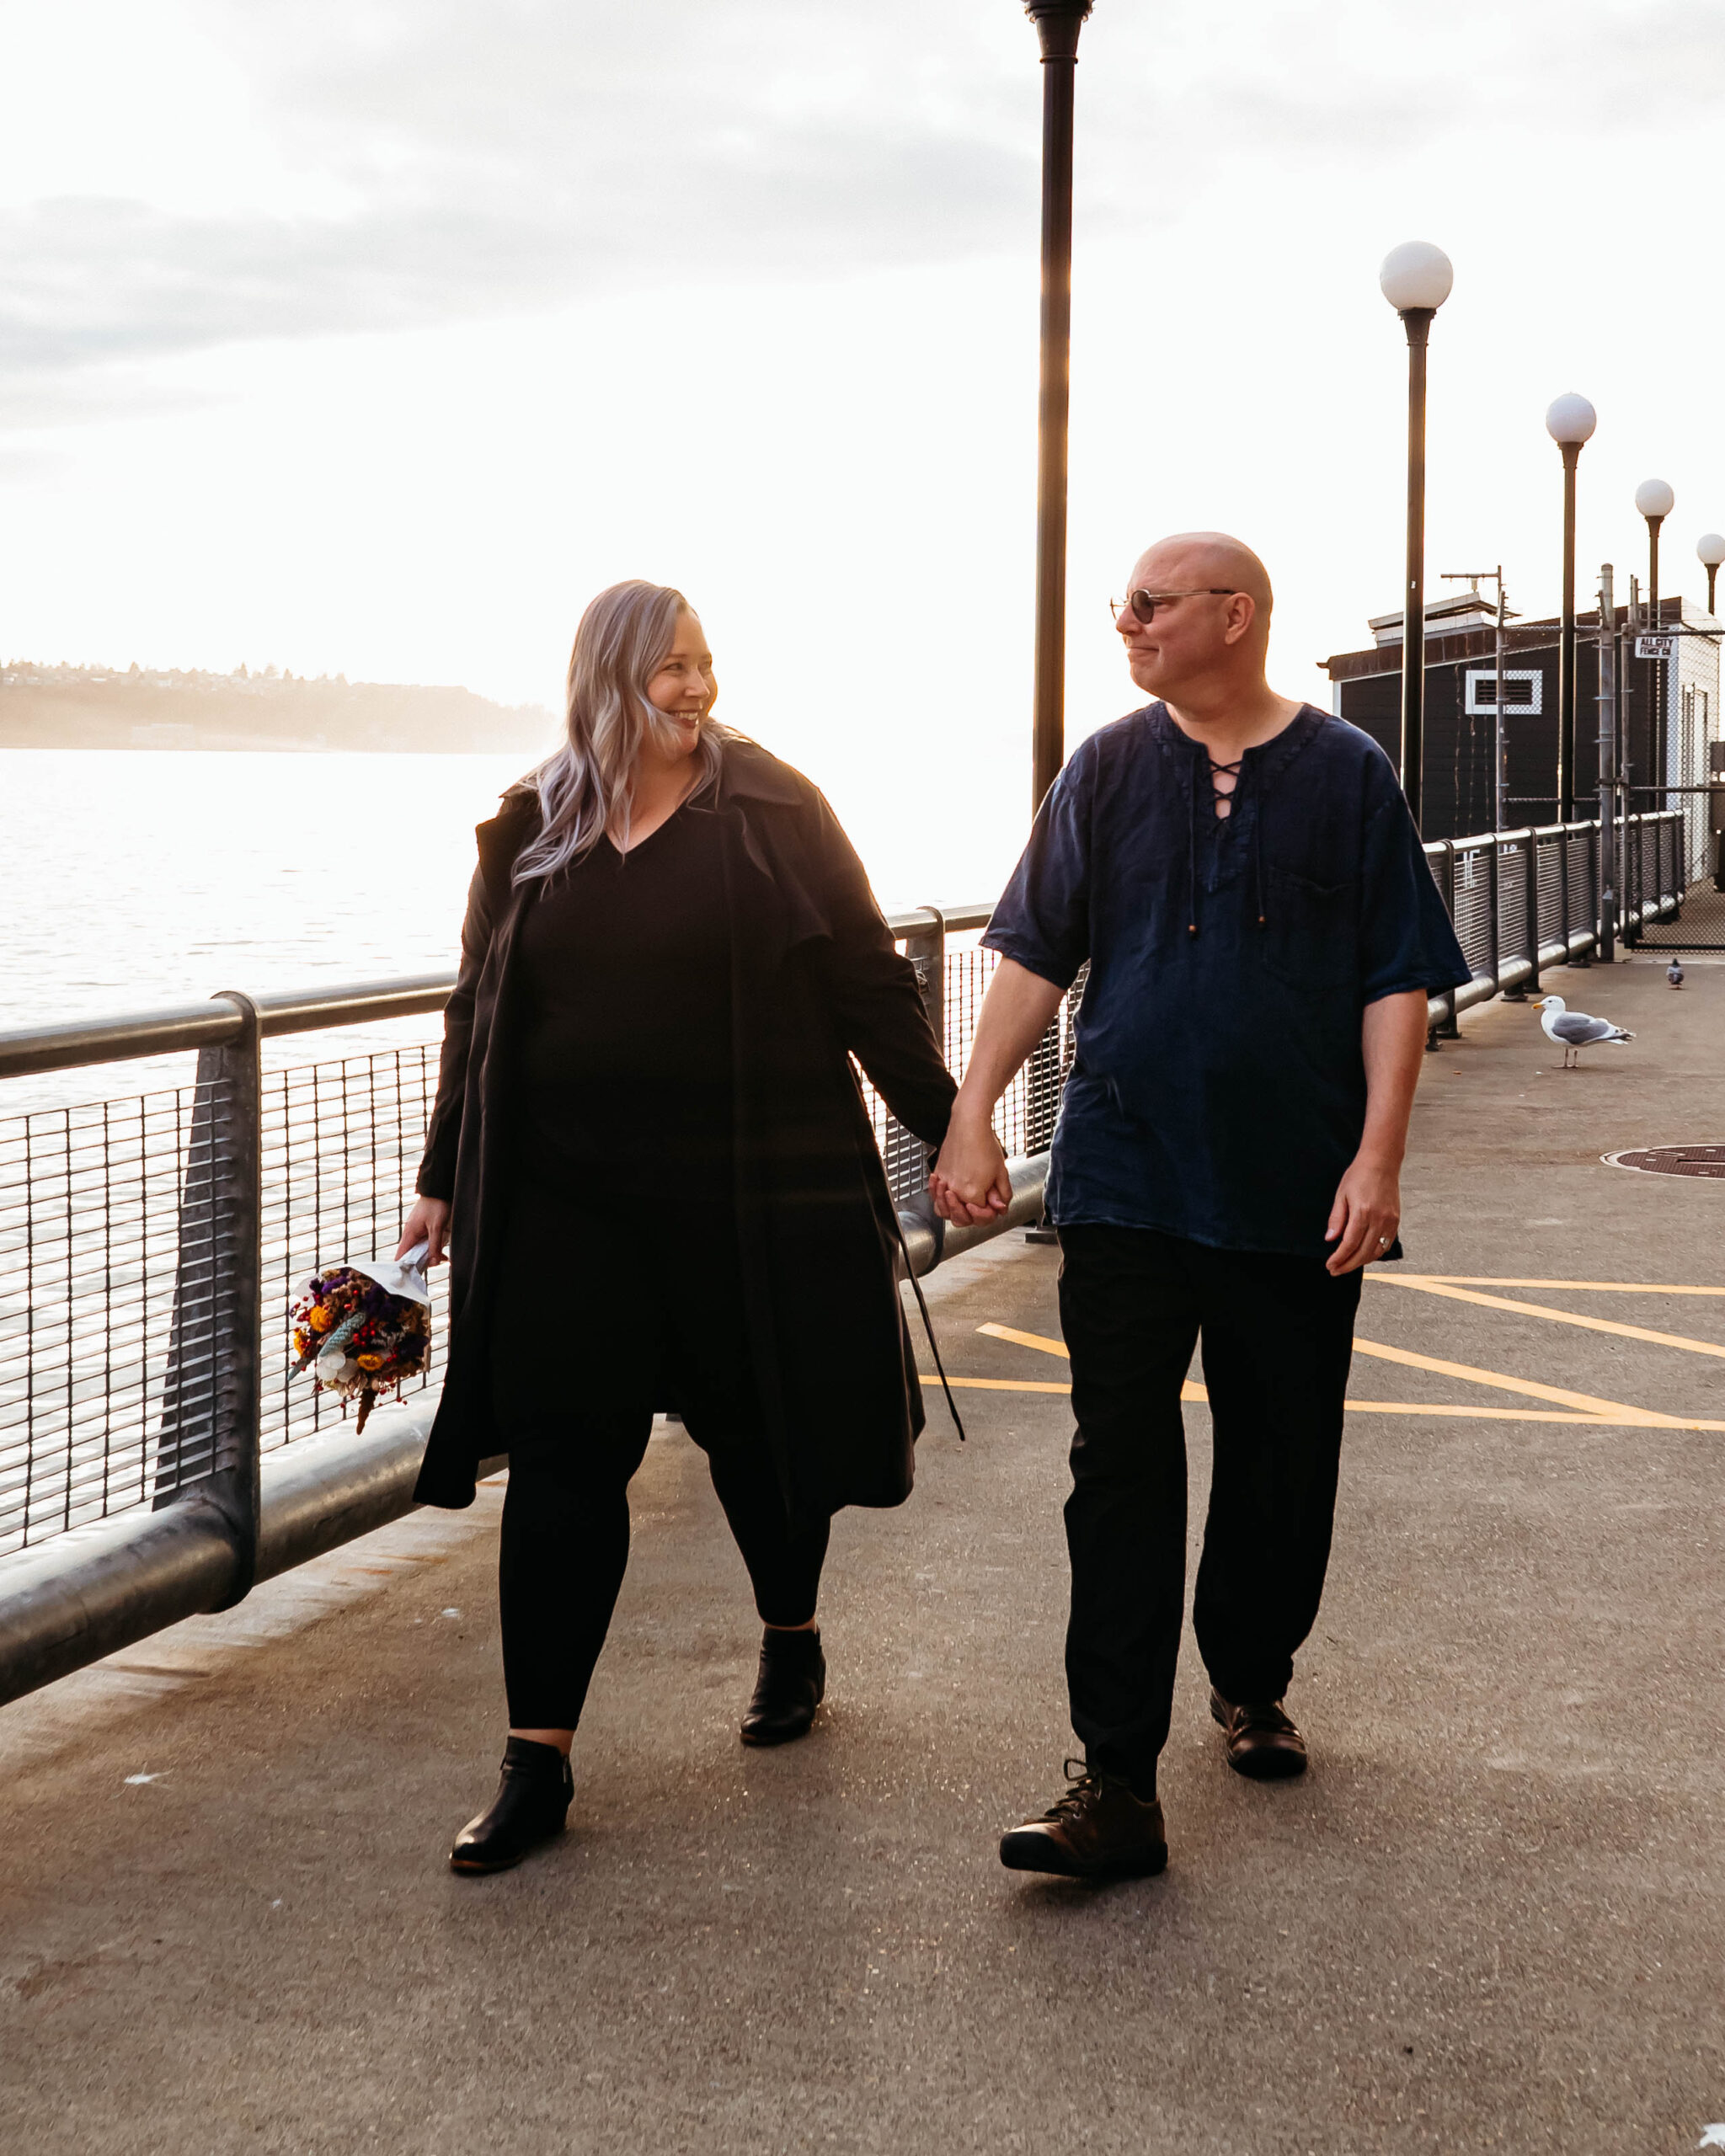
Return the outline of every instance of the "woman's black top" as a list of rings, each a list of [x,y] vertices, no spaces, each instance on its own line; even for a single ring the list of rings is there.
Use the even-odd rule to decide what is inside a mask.
[[[729,1203],[733,1190],[731,945],[717,819],[708,810],[686,805],[624,857],[604,838],[566,873],[543,884],[522,920],[520,947],[523,1023],[518,1171],[532,1180],[553,1182],[575,1201],[637,1205]]]

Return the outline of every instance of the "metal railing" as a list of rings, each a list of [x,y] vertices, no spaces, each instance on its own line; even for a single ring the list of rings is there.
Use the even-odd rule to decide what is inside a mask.
[[[435,1041],[265,1069],[264,1044],[280,1037],[439,1013],[454,983],[444,974],[291,996],[223,993],[209,1002],[108,1021],[0,1034],[0,1080],[195,1051],[196,1070],[185,1083],[136,1095],[0,1116],[0,1701],[199,1611],[229,1605],[264,1579],[407,1511],[432,1404],[429,1394],[379,1414],[358,1438],[344,1406],[290,1371],[287,1312],[302,1282],[321,1266],[393,1250],[408,1205],[435,1085]],[[1442,842],[1427,847],[1475,978],[1429,1012],[1438,1038],[1470,1004],[1537,985],[1541,968],[1585,957],[1603,933],[1598,826],[1580,824]],[[1072,1054],[1081,979],[996,1112],[1016,1193],[1008,1214],[985,1230],[943,1230],[927,1207],[926,1150],[863,1088],[915,1271],[1040,1214],[1045,1161]],[[995,957],[975,942],[991,909],[980,905],[892,915],[953,1071],[962,1075]],[[1630,819],[1618,830],[1625,889],[1619,926],[1666,918],[1682,899],[1680,811]],[[443,1331],[441,1278],[434,1321],[433,1384]]]

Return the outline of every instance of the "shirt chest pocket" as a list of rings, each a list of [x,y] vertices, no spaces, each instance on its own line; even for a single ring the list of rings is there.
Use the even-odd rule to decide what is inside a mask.
[[[1295,988],[1325,989],[1357,983],[1359,974],[1359,887],[1357,877],[1325,883],[1290,869],[1272,865],[1267,867],[1263,939],[1265,967],[1272,974]]]

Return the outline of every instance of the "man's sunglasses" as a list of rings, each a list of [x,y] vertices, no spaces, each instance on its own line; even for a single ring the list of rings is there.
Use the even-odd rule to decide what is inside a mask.
[[[1113,600],[1109,601],[1111,618],[1117,622],[1119,612],[1129,607],[1136,622],[1148,626],[1154,619],[1157,608],[1182,597],[1191,595],[1234,595],[1235,588],[1210,587],[1183,590],[1153,593],[1142,588],[1131,590],[1125,600]]]

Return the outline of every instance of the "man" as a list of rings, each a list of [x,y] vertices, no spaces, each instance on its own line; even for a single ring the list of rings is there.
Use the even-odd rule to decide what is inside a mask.
[[[983,942],[1000,954],[932,1187],[946,1219],[972,1225],[997,1214],[1010,1196],[991,1112],[1087,961],[1090,969],[1049,1173],[1047,1203],[1062,1246],[1060,1299],[1076,1423],[1065,1518],[1072,1578],[1066,1674],[1085,1766],[1049,1812],[1005,1835],[1000,1854],[1011,1868],[1088,1876],[1150,1875],[1167,1860],[1156,1766],[1167,1737],[1183,1614],[1187,1488],[1180,1390],[1199,1337],[1214,1426],[1214,1473],[1194,1620],[1230,1765],[1256,1780],[1302,1772],[1306,1747],[1283,1705],[1297,1651],[1315,1620],[1327,1563],[1354,1321],[1365,1263],[1400,1257],[1398,1174],[1427,1029],[1427,995],[1470,978],[1389,761],[1364,733],[1268,688],[1264,672],[1272,593],[1263,563],[1236,539],[1204,532],[1163,540],[1139,559],[1115,620],[1135,684],[1158,700],[1084,741],[1053,787]]]

